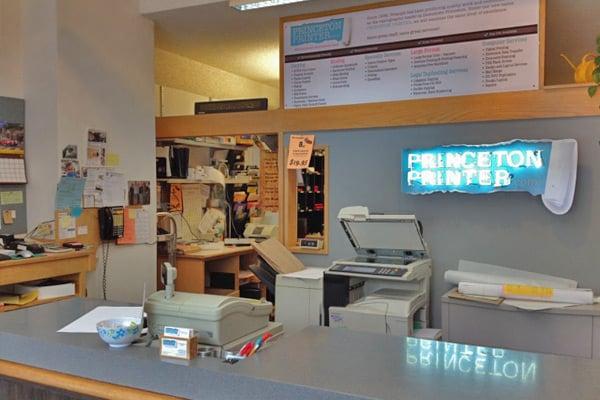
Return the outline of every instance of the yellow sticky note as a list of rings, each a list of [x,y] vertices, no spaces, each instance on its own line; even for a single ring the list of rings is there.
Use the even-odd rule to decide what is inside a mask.
[[[13,214],[12,211],[14,210],[4,210],[3,209],[2,214],[3,223],[8,225],[13,224],[14,220]]]
[[[133,220],[135,220],[137,216],[137,209],[133,208],[128,208],[128,217]]]
[[[72,217],[68,215],[63,215],[59,217],[59,223],[61,228],[66,229],[71,227],[72,223]]]
[[[23,203],[23,192],[21,191],[8,191],[4,192],[0,192],[0,202],[2,205],[21,204]]]
[[[120,164],[120,158],[119,154],[113,153],[108,153],[106,157],[106,166],[112,167],[119,166]]]

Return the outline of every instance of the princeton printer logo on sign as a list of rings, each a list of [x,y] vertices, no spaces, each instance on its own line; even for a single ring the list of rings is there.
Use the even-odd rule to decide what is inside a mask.
[[[540,195],[544,192],[552,146],[550,142],[529,142],[517,140],[512,142],[492,145],[471,145],[445,146],[422,150],[405,150],[403,158],[403,192],[415,194],[423,194],[438,192],[490,193],[497,191],[525,191],[535,195]]]
[[[322,22],[308,23],[291,27],[291,45],[295,47],[307,44],[318,44],[329,41],[343,42],[347,46],[349,43],[349,26],[347,27],[347,18],[335,18]]]
[[[573,200],[576,180],[577,162],[577,142],[572,139],[564,140],[541,140],[537,141],[517,140],[502,143],[481,145],[455,145],[443,146],[426,149],[411,149],[402,151],[402,189],[405,194],[428,194],[436,192],[457,192],[475,194],[482,194],[500,191],[516,191],[527,192],[535,196],[541,195],[544,205],[555,214],[564,214],[570,209]]]

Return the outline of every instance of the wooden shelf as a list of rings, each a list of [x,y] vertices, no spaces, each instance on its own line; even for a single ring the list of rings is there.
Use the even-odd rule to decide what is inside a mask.
[[[27,304],[23,305],[10,305],[0,306],[0,313],[23,309],[35,306],[46,304],[63,300],[71,298],[76,297],[75,295],[68,295],[70,296],[65,296],[47,299],[41,300],[36,300]]]
[[[594,83],[572,83],[568,84],[564,84],[546,85],[543,88],[546,90],[563,89],[576,88],[580,88],[584,90],[588,87],[594,85]]]
[[[167,144],[171,144],[187,146],[192,147],[196,147],[217,149],[224,150],[235,150],[242,151],[246,150],[249,146],[241,145],[232,145],[217,143],[204,142],[187,139],[180,139],[164,140],[158,139],[156,143]]]
[[[248,184],[257,183],[257,180],[255,179],[251,176],[238,176],[234,177],[226,178],[225,181],[226,184]]]
[[[240,295],[238,290],[231,289],[217,288],[206,287],[205,289],[205,293],[208,294],[224,296],[237,297],[241,296]]]
[[[180,137],[183,133],[208,136],[246,134],[267,134],[277,132],[293,133],[298,132],[359,129],[492,121],[519,120],[546,118],[564,118],[600,115],[597,99],[589,99],[584,87],[571,87],[555,88],[551,87],[537,90],[459,96],[352,105],[321,107],[301,109],[280,109],[265,111],[156,118],[156,134],[158,138]]]
[[[162,182],[166,182],[172,184],[221,184],[220,182],[205,180],[188,179],[178,178],[157,178],[157,181]]]
[[[293,247],[289,247],[289,250],[294,253],[303,254],[315,254],[324,255],[329,254],[327,250],[323,248],[319,249],[307,248],[296,246],[291,246]]]
[[[249,270],[240,270],[239,277],[239,284],[240,286],[251,283],[260,283],[260,279]]]

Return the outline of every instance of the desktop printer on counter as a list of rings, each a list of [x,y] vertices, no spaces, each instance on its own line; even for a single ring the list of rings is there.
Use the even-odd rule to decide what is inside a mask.
[[[338,217],[347,236],[357,254],[354,258],[335,261],[324,273],[324,303],[325,325],[333,327],[342,327],[359,331],[365,331],[396,335],[413,335],[413,327],[426,328],[428,323],[429,291],[429,281],[431,274],[431,263],[426,244],[423,239],[420,224],[413,215],[384,215],[370,214],[367,207],[347,207],[340,211]]]
[[[278,214],[268,211],[266,211],[262,217],[258,218],[252,218],[250,222],[246,226],[243,234],[244,238],[255,239],[258,241],[265,240],[278,237],[279,233],[279,229]]]
[[[162,268],[162,278],[165,285],[165,290],[156,292],[149,296],[144,305],[144,309],[148,316],[148,327],[151,335],[156,336],[162,333],[165,326],[174,326],[194,329],[198,335],[198,342],[203,344],[221,346],[239,339],[269,326],[269,316],[273,308],[272,303],[259,300],[204,294],[177,292],[173,291],[173,283],[176,276],[176,270],[166,262]]]
[[[278,225],[259,224],[248,222],[244,231],[242,235],[246,238],[260,240],[264,240],[278,236]]]

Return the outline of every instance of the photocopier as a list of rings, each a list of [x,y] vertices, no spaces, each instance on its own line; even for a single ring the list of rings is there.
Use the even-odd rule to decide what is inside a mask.
[[[392,335],[413,335],[414,328],[426,328],[428,324],[431,266],[431,262],[426,244],[423,238],[421,225],[414,215],[402,215],[370,214],[367,207],[345,207],[338,213],[338,219],[356,253],[355,258],[336,260],[324,273],[324,303],[325,325],[332,327],[341,327],[353,330],[381,333]]]
[[[174,281],[177,275],[176,269],[168,263],[163,263],[161,271],[161,278],[165,286],[165,290],[158,291],[149,296],[144,305],[144,310],[147,314],[149,333],[155,337],[161,334],[165,326],[181,327],[194,329],[198,337],[198,342],[204,345],[210,345],[220,347],[227,346],[239,340],[253,334],[260,336],[267,331],[274,334],[283,332],[282,324],[278,323],[269,323],[269,316],[273,309],[272,303],[260,300],[205,294],[178,292],[174,291]]]

